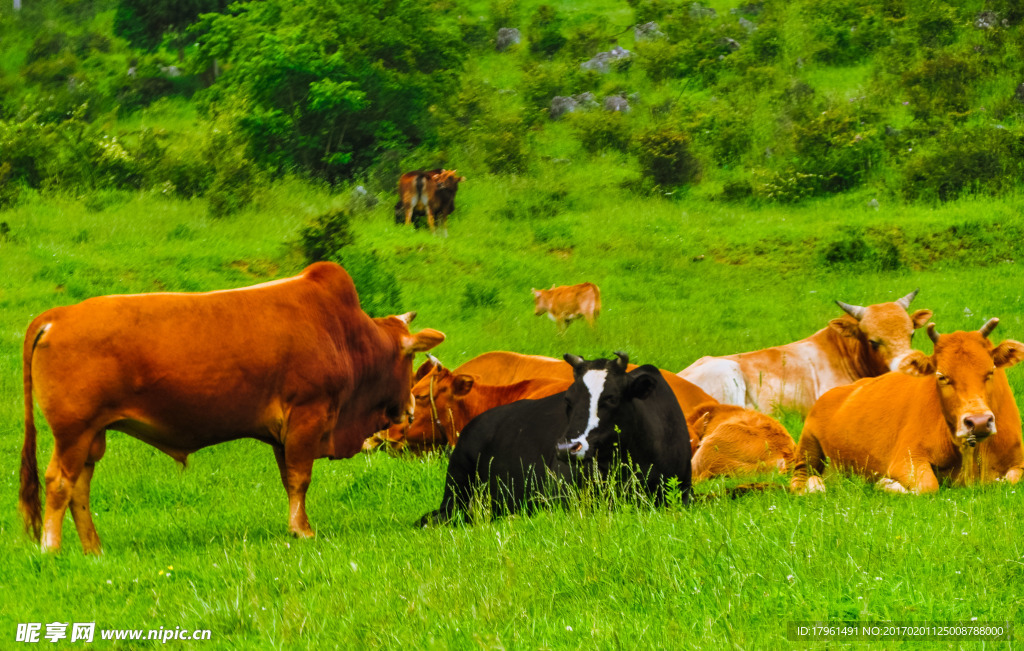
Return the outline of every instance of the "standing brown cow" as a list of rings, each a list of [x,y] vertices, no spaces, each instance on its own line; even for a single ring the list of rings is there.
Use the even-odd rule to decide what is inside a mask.
[[[535,301],[535,316],[548,313],[549,318],[557,323],[560,334],[564,334],[569,322],[577,318],[583,317],[592,328],[601,310],[600,289],[593,283],[586,282],[580,284],[568,286],[553,286],[548,290],[532,289]]]
[[[245,288],[194,294],[174,293],[104,296],[44,312],[29,325],[23,349],[25,436],[22,452],[20,506],[28,527],[47,551],[59,549],[64,513],[69,506],[85,553],[100,553],[100,544],[90,513],[89,492],[95,464],[104,455],[107,429],[119,430],[150,444],[184,464],[188,455],[206,446],[241,438],[254,438],[272,445],[289,499],[289,525],[294,536],[312,537],[304,501],[315,459],[353,457],[368,434],[410,417],[413,353],[431,349],[445,339],[443,334],[429,328],[413,335],[407,328],[415,313],[374,319],[362,311],[352,278],[338,265],[321,261],[294,277]],[[32,393],[54,434],[54,451],[46,473],[46,509],[41,518]]]
[[[411,226],[414,214],[426,214],[431,233],[436,233],[436,227],[441,227],[443,236],[447,236],[447,218],[455,209],[455,198],[459,183],[465,181],[466,177],[457,175],[456,170],[435,169],[427,171],[417,170],[403,174],[399,181],[398,188],[399,200],[395,207],[396,222],[404,216],[404,223]]]

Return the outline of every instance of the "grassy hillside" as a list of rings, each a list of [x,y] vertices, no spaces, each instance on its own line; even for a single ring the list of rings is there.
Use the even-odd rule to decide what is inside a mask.
[[[840,313],[833,300],[871,305],[921,289],[913,307],[933,309],[939,331],[973,329],[998,316],[994,339],[1024,339],[1022,213],[1017,150],[1020,19],[1011,3],[767,2],[759,5],[707,1],[716,14],[691,15],[692,3],[553,3],[563,44],[550,53],[529,48],[540,2],[439,3],[424,28],[457,66],[422,77],[385,60],[379,81],[417,90],[393,106],[421,112],[410,128],[361,107],[336,66],[317,103],[291,107],[306,120],[368,116],[363,157],[333,156],[300,165],[304,147],[255,150],[260,130],[246,116],[277,116],[238,75],[244,63],[227,55],[219,81],[205,80],[204,33],[257,27],[237,17],[199,34],[179,62],[174,44],[144,52],[113,33],[116,2],[30,3],[21,17],[0,5],[0,453],[7,462],[0,477],[0,572],[6,579],[0,630],[11,637],[22,622],[96,622],[97,628],[210,628],[209,648],[316,648],[359,645],[377,648],[786,647],[786,623],[810,620],[921,621],[1021,621],[1024,602],[1010,589],[1021,576],[1018,486],[945,488],[933,497],[893,497],[859,480],[829,477],[827,495],[797,500],[780,491],[684,507],[612,506],[594,494],[538,515],[421,531],[410,525],[439,502],[447,459],[368,455],[315,465],[308,509],[317,539],[297,542],[286,534],[286,500],[269,447],[247,440],[201,450],[182,471],[165,454],[114,432],[92,486],[93,511],[106,554],[97,560],[80,557],[74,527],[66,521],[64,552],[44,557],[24,535],[15,506],[23,425],[21,347],[25,326],[44,309],[101,294],[238,287],[295,274],[307,264],[306,244],[326,222],[348,230],[352,242],[330,254],[350,266],[368,308],[418,311],[415,327],[435,327],[449,336],[434,352],[450,367],[488,350],[595,357],[624,349],[634,361],[679,370],[698,358],[784,343],[809,335]],[[399,170],[438,164],[466,174],[446,239],[392,224],[393,186]],[[575,323],[562,338],[548,319],[533,317],[531,288],[586,281],[600,285],[604,307],[596,330]],[[628,116],[591,111],[550,120],[551,95],[639,93]],[[637,53],[631,65],[600,75],[579,72],[579,63],[615,43]],[[335,21],[304,32],[290,22],[307,4],[297,2],[275,38],[320,43]],[[498,54],[489,40],[498,23],[523,29],[519,47]],[[642,47],[627,26],[656,19],[667,39]],[[694,162],[700,173],[676,184],[658,181]],[[337,29],[344,45],[365,54],[374,45]],[[41,426],[39,461],[45,467],[53,440]],[[998,14],[992,28],[974,26],[983,10]],[[1024,389],[1024,370],[1007,373],[1017,395]],[[366,185],[375,206],[353,197],[356,183]],[[159,68],[180,63],[185,75],[168,80]],[[801,419],[783,414],[789,432],[798,437]],[[720,38],[733,38],[741,49],[719,52]],[[664,144],[679,157],[651,158]]]

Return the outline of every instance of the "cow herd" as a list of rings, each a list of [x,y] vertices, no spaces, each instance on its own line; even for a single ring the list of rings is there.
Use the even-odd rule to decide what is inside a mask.
[[[299,275],[246,288],[211,292],[104,296],[43,312],[28,325],[23,350],[25,427],[19,505],[28,529],[47,551],[59,549],[64,515],[69,509],[86,554],[102,550],[88,504],[92,476],[106,449],[106,430],[124,431],[184,463],[190,453],[224,441],[249,437],[272,445],[289,502],[289,529],[297,537],[313,536],[304,505],[314,459],[347,457],[378,445],[411,450],[451,449],[441,504],[421,518],[421,524],[444,523],[466,516],[475,495],[487,495],[493,513],[526,511],[562,498],[567,488],[613,480],[662,505],[672,492],[687,503],[694,481],[768,471],[791,472],[790,490],[796,494],[824,491],[821,474],[827,458],[834,468],[868,477],[888,492],[934,492],[942,482],[1019,481],[1024,470],[1020,416],[1004,371],[1024,358],[1024,344],[1008,340],[994,346],[989,339],[999,320],[992,319],[976,332],[937,333],[929,309],[907,313],[916,291],[894,302],[864,307],[839,303],[845,314],[805,340],[756,352],[701,359],[679,373],[630,363],[626,353],[591,361],[568,353],[563,360],[501,351],[483,354],[450,371],[432,356],[413,373],[413,355],[435,348],[446,336],[433,329],[408,330],[415,313],[374,319],[362,311],[352,278],[335,263],[315,263]],[[54,433],[54,451],[45,472],[45,502],[41,504],[34,410],[36,403]],[[768,412],[781,407],[807,414],[799,445]],[[406,220],[422,204],[430,223],[440,214],[437,187],[406,207]],[[588,284],[574,300],[596,317],[601,305],[596,286]],[[935,348],[931,357],[910,347],[912,332],[925,325]],[[412,177],[409,185],[417,196],[426,184]]]

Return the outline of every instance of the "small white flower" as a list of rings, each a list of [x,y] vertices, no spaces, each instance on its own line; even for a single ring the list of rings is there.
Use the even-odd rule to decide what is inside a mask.
[[[350,561],[350,568],[351,568],[353,572],[356,572],[358,570],[358,566],[357,565],[354,561]]]
[[[571,626],[567,625],[566,628],[566,629],[568,632],[572,632],[573,630]]]
[[[875,577],[876,582],[877,581],[881,581],[883,580],[882,577]]]

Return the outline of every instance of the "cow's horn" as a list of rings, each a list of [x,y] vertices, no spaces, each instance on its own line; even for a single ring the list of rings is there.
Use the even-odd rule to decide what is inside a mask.
[[[851,316],[859,321],[864,317],[866,310],[865,308],[861,306],[852,305],[836,300],[836,304]]]
[[[936,331],[934,323],[929,323],[927,327],[929,337],[933,343],[937,343],[940,335]]]
[[[571,365],[574,369],[581,365],[586,361],[580,356],[569,354],[565,354],[563,357],[564,360]]]
[[[980,328],[980,332],[982,336],[987,337],[995,328],[999,322],[999,318],[991,318]]]
[[[432,354],[427,354],[428,359],[437,369],[442,368],[442,364],[439,359]]]
[[[629,357],[627,353],[619,351],[615,351],[615,355],[618,357],[617,364],[624,373],[628,365],[629,361]]]
[[[911,302],[915,297],[919,291],[919,287],[912,292],[896,301],[894,301],[904,309],[908,309]]]

